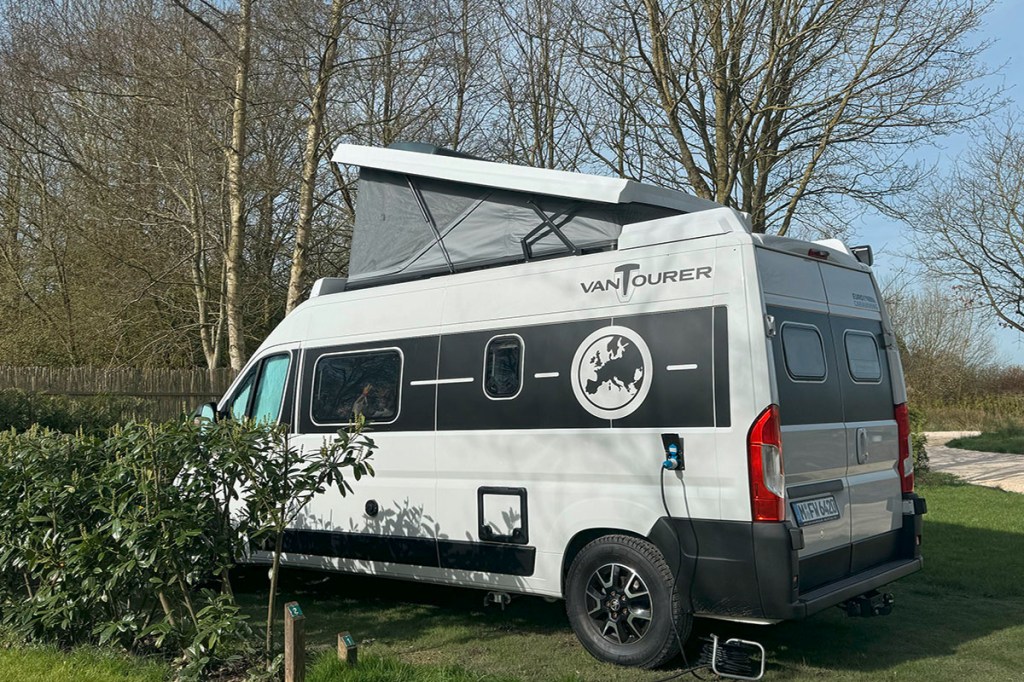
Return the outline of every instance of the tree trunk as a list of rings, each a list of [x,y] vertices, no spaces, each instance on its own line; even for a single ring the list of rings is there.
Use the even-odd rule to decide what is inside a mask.
[[[298,216],[285,313],[290,313],[299,303],[306,286],[306,249],[312,226],[314,197],[320,154],[320,149],[328,92],[342,26],[344,12],[349,0],[333,0],[331,10],[326,48],[319,65],[307,127],[299,197]]]
[[[245,155],[247,94],[249,75],[251,35],[251,12],[252,0],[240,0],[239,11],[238,47],[232,103],[232,124],[231,145],[227,151],[228,161],[227,173],[230,220],[226,258],[226,312],[230,366],[237,371],[242,369],[246,358],[242,311],[241,273],[242,267],[245,230],[244,192],[241,175]]]
[[[278,582],[283,539],[283,529],[279,529],[276,536],[272,567],[271,571],[265,637],[265,655],[267,660],[270,660],[272,656],[273,628],[276,611],[276,595]]]

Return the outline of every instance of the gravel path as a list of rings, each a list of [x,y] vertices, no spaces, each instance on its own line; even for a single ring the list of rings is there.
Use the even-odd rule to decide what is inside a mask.
[[[1024,494],[1024,455],[980,452],[947,447],[946,443],[950,440],[962,436],[977,435],[977,432],[930,432],[925,434],[928,440],[926,447],[931,469],[953,474],[969,483],[1002,489]]]

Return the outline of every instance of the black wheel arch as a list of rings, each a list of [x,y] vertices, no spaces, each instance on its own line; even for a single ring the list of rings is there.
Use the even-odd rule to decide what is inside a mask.
[[[564,599],[566,579],[572,562],[583,548],[593,541],[605,536],[614,535],[623,535],[649,541],[643,534],[618,528],[601,527],[581,530],[572,537],[567,544],[563,556],[560,577],[560,590]]]

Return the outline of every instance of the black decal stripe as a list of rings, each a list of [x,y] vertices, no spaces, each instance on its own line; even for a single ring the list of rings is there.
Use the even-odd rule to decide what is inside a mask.
[[[828,314],[796,309],[769,306],[767,312],[776,318],[777,328],[781,331],[773,338],[773,348],[780,405],[781,425],[826,424],[843,423],[844,415],[835,351]],[[826,378],[823,382],[796,381],[790,375],[785,366],[783,325],[786,321],[815,326],[822,340],[826,366]]]
[[[708,307],[679,311],[618,317],[613,320],[613,324],[633,329],[644,339],[650,350],[653,364],[650,390],[644,402],[631,414],[613,421],[613,427],[714,427],[713,332],[713,309]],[[684,371],[667,371],[667,365],[694,364],[695,368]]]
[[[884,350],[884,340],[880,321],[831,315],[831,323],[834,343],[836,349],[838,370],[843,394],[845,421],[850,422],[885,420],[893,420],[892,394],[890,372],[888,366],[888,358]],[[851,376],[846,351],[846,330],[869,332],[875,337],[881,372],[880,382],[875,383],[856,383]]]
[[[320,556],[411,565],[438,567],[436,542],[431,538],[404,537],[312,530],[285,530],[282,549],[287,552]]]
[[[444,540],[438,540],[438,551],[441,567],[445,568],[485,572],[519,576],[530,576],[534,573],[536,549],[532,547]]]
[[[443,540],[428,538],[392,536],[313,530],[285,530],[282,546],[284,552],[345,559],[382,562],[438,568],[446,568],[530,577],[534,573],[536,548],[501,544]]]
[[[462,430],[602,428],[663,428],[709,427],[718,426],[729,426],[728,332],[725,306],[667,312],[504,328],[445,335],[381,340],[376,342],[305,349],[296,431],[300,433],[335,433],[340,425],[313,425],[309,415],[310,392],[317,358],[323,354],[393,347],[401,349],[403,356],[401,407],[394,423],[369,425],[375,433]],[[634,413],[612,421],[592,415],[579,404],[571,387],[576,378],[572,363],[579,344],[593,331],[612,324],[628,327],[642,336],[651,351],[650,393]],[[484,349],[493,336],[515,333],[524,339],[524,381],[521,393],[511,400],[490,400],[483,391]],[[425,381],[468,376],[473,380],[466,383],[411,385],[411,381]],[[667,365],[694,364],[695,369],[667,372]],[[536,379],[534,373],[559,372],[558,378]]]
[[[729,364],[728,309],[724,306],[718,306],[713,309],[713,339],[715,416],[716,426],[728,428],[731,424],[731,419],[729,383]]]

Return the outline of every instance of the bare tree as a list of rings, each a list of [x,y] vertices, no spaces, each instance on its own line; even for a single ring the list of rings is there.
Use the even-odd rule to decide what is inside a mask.
[[[1018,119],[1010,118],[986,127],[947,177],[934,182],[907,211],[910,216],[909,223],[916,233],[916,244],[921,263],[936,276],[948,283],[964,286],[984,302],[1004,325],[1024,332],[1024,133]]]
[[[691,0],[683,3],[607,1],[598,10],[588,1],[576,6],[576,19],[585,28],[580,51],[598,78],[628,68],[633,91],[641,96],[634,113],[643,119],[653,162],[646,167],[651,178],[749,212],[757,229],[785,234],[798,224],[816,233],[840,230],[850,221],[840,212],[850,199],[887,211],[893,197],[913,187],[920,175],[904,158],[907,149],[952,130],[988,111],[993,95],[972,85],[984,72],[976,58],[985,46],[971,37],[990,3],[971,0]]]
[[[569,124],[572,110],[577,104],[569,99],[572,62],[568,37],[569,27],[567,6],[558,0],[527,0],[520,3],[502,5],[502,19],[507,37],[496,45],[495,57],[499,76],[498,85],[505,119],[503,135],[503,159],[538,167],[576,170],[580,161],[580,145]]]
[[[883,293],[897,334],[908,386],[914,398],[926,404],[935,404],[958,399],[969,393],[984,371],[996,365],[996,349],[992,334],[992,324],[984,309],[965,287],[948,285],[940,280],[930,279],[921,287],[908,286],[904,278],[897,277],[883,285]]]
[[[244,325],[242,311],[242,262],[246,227],[245,204],[245,193],[242,177],[246,140],[246,115],[249,80],[252,22],[252,0],[240,0],[238,21],[234,87],[231,103],[232,120],[230,145],[226,151],[228,160],[227,180],[230,215],[230,225],[227,242],[225,276],[226,280],[225,305],[227,323],[229,360],[232,369],[241,370],[246,360]]]
[[[323,130],[330,83],[334,71],[339,40],[346,21],[346,11],[350,3],[346,0],[333,0],[325,34],[325,46],[316,63],[317,73],[311,99],[300,182],[298,214],[285,313],[291,312],[299,303],[305,292],[306,280],[306,250],[313,223],[314,197],[318,170],[323,154]]]

